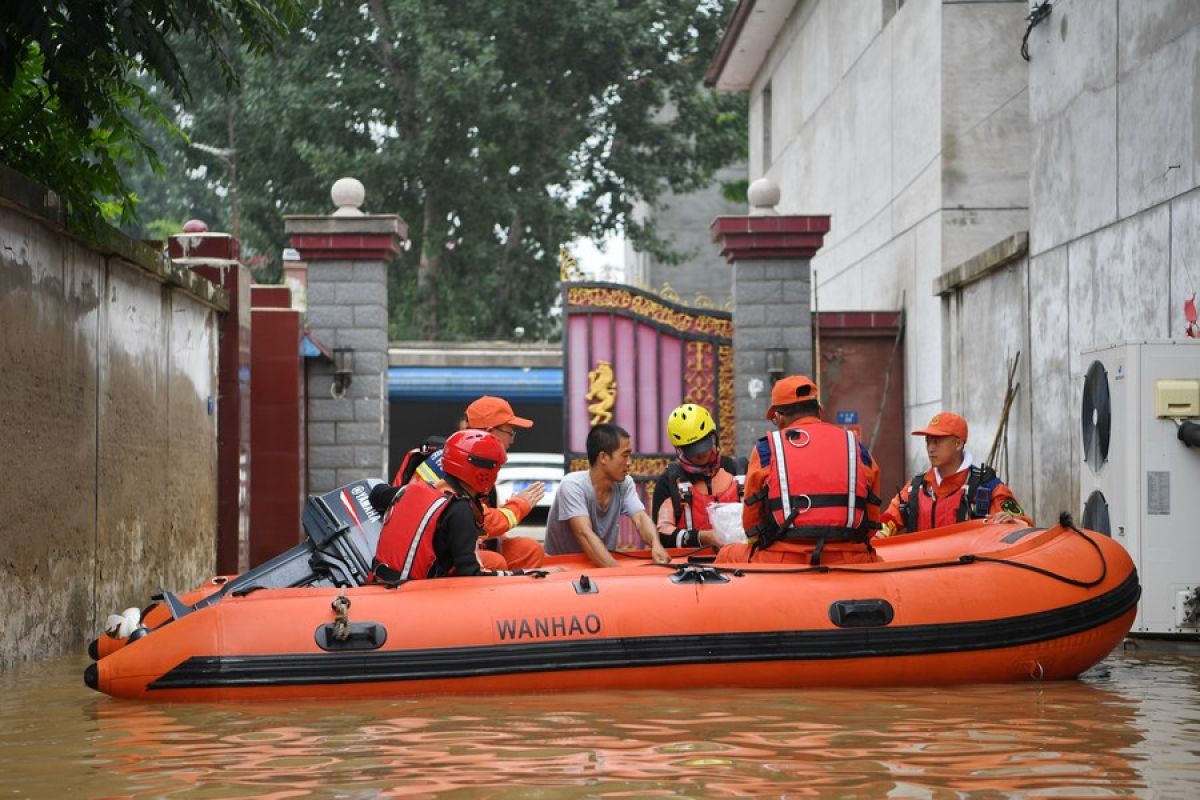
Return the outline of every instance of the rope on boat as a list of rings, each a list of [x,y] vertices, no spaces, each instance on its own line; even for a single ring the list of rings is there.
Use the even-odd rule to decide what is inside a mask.
[[[348,615],[348,611],[351,604],[349,599],[343,594],[341,594],[333,600],[331,604],[336,616],[333,625],[333,638],[338,641],[345,641],[351,636],[351,624]]]
[[[1107,561],[1099,545],[1075,526],[1069,512],[1061,512],[1058,525],[1082,537],[1098,554],[1101,566],[1100,574],[1095,580],[1086,581],[1075,579],[1038,566],[1010,560],[974,554],[964,555],[955,560],[911,565],[877,568],[869,570],[824,565],[800,567],[792,569],[759,569],[743,567],[727,567],[715,564],[706,566],[716,571],[729,573],[734,577],[741,577],[748,574],[824,574],[834,572],[857,573],[892,573],[961,566],[977,563],[992,563],[1027,570],[1073,586],[1084,588],[1092,588],[1103,582],[1107,576]],[[680,564],[655,564],[655,566],[679,570]]]

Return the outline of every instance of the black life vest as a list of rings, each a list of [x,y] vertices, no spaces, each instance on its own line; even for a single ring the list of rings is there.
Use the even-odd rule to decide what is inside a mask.
[[[986,465],[973,465],[969,470],[968,478],[960,491],[959,501],[955,507],[954,522],[961,522],[971,519],[987,518],[990,514],[993,492],[1002,483],[993,469]],[[912,478],[907,502],[900,503],[900,509],[905,530],[911,532],[939,526],[937,516],[936,501],[925,492],[926,481],[923,472]],[[931,525],[921,527],[921,502],[930,502],[928,517]],[[942,524],[952,524],[948,519]]]

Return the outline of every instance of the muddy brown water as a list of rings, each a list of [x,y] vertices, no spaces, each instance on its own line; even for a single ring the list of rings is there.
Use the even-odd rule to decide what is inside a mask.
[[[537,696],[450,697],[283,704],[156,704],[114,700],[89,691],[81,683],[84,657],[21,665],[0,673],[0,798],[422,798],[850,797],[907,798],[1109,797],[1200,798],[1200,658],[1186,655],[1118,652],[1076,681],[922,689],[765,691],[647,691],[614,695],[586,692]]]

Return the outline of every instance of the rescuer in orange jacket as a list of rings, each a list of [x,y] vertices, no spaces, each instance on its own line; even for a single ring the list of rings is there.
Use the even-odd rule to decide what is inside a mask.
[[[971,454],[965,449],[969,426],[964,418],[954,413],[943,411],[935,415],[926,427],[912,432],[913,436],[924,436],[931,467],[926,473],[915,476],[909,484],[901,489],[881,517],[883,526],[878,536],[882,538],[899,533],[912,532],[950,525],[970,519],[986,518],[991,522],[1019,521],[1032,526],[1032,521],[1024,512],[1011,491],[987,465],[975,465]]]
[[[876,562],[869,540],[879,525],[879,470],[873,458],[852,432],[820,420],[819,388],[806,376],[796,375],[775,382],[766,416],[779,430],[759,440],[750,457],[746,480],[743,523],[749,542],[724,546],[716,557],[716,563],[743,562],[825,564]]]
[[[498,507],[484,503],[483,537],[497,542],[497,552],[480,548],[480,559],[487,569],[535,569],[542,566],[545,555],[543,546],[533,538],[508,535],[510,530],[522,521],[545,494],[545,485],[539,481],[512,495],[510,499]],[[489,431],[499,440],[506,454],[516,440],[516,428],[531,428],[534,424],[531,420],[517,416],[508,402],[501,398],[485,395],[472,402],[466,409],[466,420],[469,427]],[[494,501],[494,492],[488,498]]]
[[[495,542],[497,550],[481,548],[479,557],[485,568],[494,570],[515,569],[537,569],[544,562],[544,548],[535,540],[528,537],[507,536],[508,532],[527,516],[545,493],[544,483],[537,482],[515,494],[502,505],[484,502],[481,537]],[[531,420],[516,416],[510,404],[502,398],[484,395],[473,402],[467,407],[461,426],[487,431],[499,440],[506,453],[515,440],[517,428],[529,428],[534,424]],[[408,454],[393,480],[394,487],[404,485],[414,476],[433,486],[444,489],[443,450],[432,441]],[[489,491],[489,500],[494,500],[494,491]]]
[[[371,581],[398,582],[445,576],[470,576],[486,573],[476,556],[476,545],[483,516],[482,498],[493,488],[499,468],[506,461],[506,454],[497,437],[484,431],[468,429],[454,433],[446,442],[441,465],[445,473],[441,489],[422,481],[411,481],[403,487],[378,487],[372,493],[371,502],[384,511],[384,524],[376,550]]]

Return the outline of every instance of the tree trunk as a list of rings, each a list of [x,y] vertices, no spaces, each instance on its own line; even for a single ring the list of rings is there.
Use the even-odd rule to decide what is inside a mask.
[[[226,96],[226,124],[228,159],[228,174],[230,186],[230,222],[231,234],[234,239],[240,241],[240,204],[238,175],[237,112],[240,106],[240,88]]]
[[[437,293],[437,280],[443,252],[442,238],[434,233],[439,221],[434,199],[432,195],[426,195],[423,211],[421,252],[416,274],[417,313],[419,317],[418,329],[422,338],[428,340],[437,340],[440,331],[439,318],[439,303]]]
[[[524,226],[523,219],[519,211],[515,211],[509,226],[507,238],[499,264],[500,282],[496,299],[496,321],[493,327],[495,339],[507,339],[513,336],[512,288],[515,279],[514,270],[514,262],[519,259],[524,236]]]

